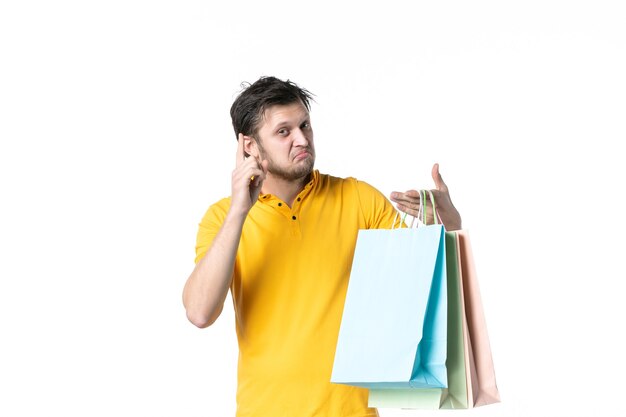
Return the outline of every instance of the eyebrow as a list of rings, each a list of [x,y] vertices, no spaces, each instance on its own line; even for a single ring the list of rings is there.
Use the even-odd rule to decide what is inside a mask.
[[[278,128],[286,126],[290,124],[290,122],[288,121],[281,121],[279,122],[273,126],[274,129],[278,129]]]
[[[291,124],[290,121],[285,120],[281,120],[283,121],[280,121],[273,126],[274,131],[275,130]],[[310,116],[307,115],[306,117],[302,118],[300,122],[296,124],[300,125],[305,122],[310,122]]]

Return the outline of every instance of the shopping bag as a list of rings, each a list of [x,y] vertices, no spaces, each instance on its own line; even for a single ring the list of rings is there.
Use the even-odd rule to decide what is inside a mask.
[[[441,224],[416,228],[359,230],[334,360],[331,382],[371,388],[447,387],[447,376],[445,365],[446,354],[447,300],[444,231]]]
[[[369,406],[374,407],[386,407],[428,409],[444,409],[471,408],[499,402],[500,398],[495,378],[495,374],[485,319],[468,231],[463,230],[454,232],[446,232],[446,262],[448,270],[448,354],[447,363],[449,389],[431,389],[427,390],[413,389],[370,389]],[[458,255],[454,262],[452,253],[456,248]],[[455,305],[460,308],[460,315],[455,312]],[[457,285],[452,284],[456,279]]]
[[[369,402],[370,407],[388,407],[430,409],[445,409],[468,408],[499,402],[500,398],[495,379],[495,373],[483,309],[479,291],[473,255],[467,231],[445,232],[448,294],[448,350],[446,364],[449,388],[445,389],[370,389]],[[435,200],[430,192],[434,219],[437,219]],[[426,201],[426,192],[421,190],[422,201]],[[423,215],[424,221],[426,216],[424,210]]]
[[[446,361],[448,388],[416,389],[386,389],[374,388],[369,390],[369,407],[387,407],[421,409],[458,408],[468,408],[468,401],[466,377],[466,366],[464,340],[464,310],[460,274],[457,235],[453,232],[445,232],[448,307],[447,324],[447,357]]]
[[[463,292],[468,335],[467,340],[469,347],[466,354],[470,377],[468,395],[470,407],[475,407],[500,402],[500,397],[496,382],[492,355],[478,283],[473,254],[468,232],[463,230],[457,232],[463,288]]]

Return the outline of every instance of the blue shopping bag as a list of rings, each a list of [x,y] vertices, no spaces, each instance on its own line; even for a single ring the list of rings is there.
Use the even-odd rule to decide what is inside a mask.
[[[466,352],[466,344],[464,327],[467,327],[464,308],[461,271],[458,236],[458,232],[445,232],[447,281],[447,348],[446,363],[448,388],[412,389],[414,388],[398,389],[374,388],[369,390],[369,407],[381,408],[386,407],[410,409],[464,409],[472,407],[468,401],[467,364],[465,360]]]
[[[447,298],[444,229],[442,224],[415,228],[359,230],[334,361],[331,382],[370,388],[447,388],[446,358],[447,336]]]

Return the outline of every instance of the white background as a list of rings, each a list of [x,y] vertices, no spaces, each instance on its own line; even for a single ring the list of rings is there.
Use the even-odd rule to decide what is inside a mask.
[[[626,137],[626,15],[620,1],[538,1],[346,2],[230,1],[2,1],[0,5],[0,416],[233,416],[237,352],[231,304],[213,327],[200,331],[186,321],[181,301],[182,286],[193,266],[196,226],[209,204],[228,194],[236,144],[227,112],[242,83],[266,74],[291,79],[317,95],[312,114],[320,171],[340,176],[357,176],[384,191],[433,187],[429,169],[436,161],[471,234],[503,403],[465,412],[477,416],[518,416],[625,415],[624,384],[624,243],[623,151],[617,151]],[[383,417],[440,415],[416,411],[380,410]]]

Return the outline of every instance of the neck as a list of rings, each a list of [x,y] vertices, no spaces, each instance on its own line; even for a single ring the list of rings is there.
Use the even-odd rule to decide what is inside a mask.
[[[262,187],[262,192],[266,194],[271,194],[279,198],[291,207],[297,195],[303,190],[305,186],[312,177],[312,172],[299,179],[291,180],[275,176],[270,173],[268,173]]]

